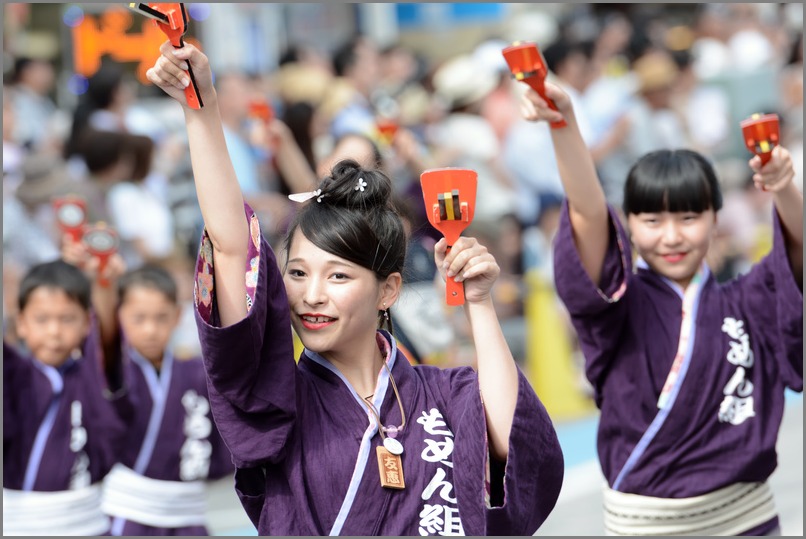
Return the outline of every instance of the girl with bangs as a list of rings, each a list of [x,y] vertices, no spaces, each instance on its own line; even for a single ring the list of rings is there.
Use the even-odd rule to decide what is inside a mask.
[[[687,150],[661,150],[644,155],[629,171],[624,194],[625,230],[614,209],[607,204],[591,158],[580,135],[569,98],[559,87],[546,83],[546,94],[560,109],[555,112],[531,89],[523,100],[522,113],[528,121],[567,121],[568,126],[550,131],[567,199],[554,247],[556,289],[571,315],[585,358],[585,372],[594,389],[595,401],[601,412],[597,445],[601,468],[607,482],[604,488],[605,528],[612,535],[780,535],[779,520],[767,480],[777,466],[775,446],[785,405],[785,389],[803,392],[802,322],[803,196],[793,182],[795,174],[789,151],[779,145],[764,166],[756,155],[749,162],[756,188],[769,192],[775,201],[773,250],[747,273],[725,284],[717,283],[705,262],[723,200],[713,166],[700,154]]]

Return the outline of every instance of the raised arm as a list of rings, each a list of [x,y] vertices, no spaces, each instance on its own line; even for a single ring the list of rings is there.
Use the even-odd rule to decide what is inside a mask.
[[[581,135],[570,99],[562,89],[549,82],[545,82],[546,96],[553,100],[559,111],[551,110],[545,101],[533,90],[529,88],[522,101],[522,113],[525,119],[532,121],[542,120],[552,122],[564,119],[568,126],[561,128],[552,128],[551,133],[556,159],[562,183],[568,200],[570,219],[574,233],[574,237],[581,261],[587,273],[595,284],[599,285],[602,268],[609,239],[608,213],[604,192],[597,176],[592,156]],[[533,163],[537,167],[541,163]]]
[[[92,256],[83,242],[76,242],[68,235],[64,235],[61,244],[61,255],[63,260],[81,269],[91,282],[91,302],[98,328],[103,354],[104,369],[111,386],[115,379],[113,375],[117,373],[120,353],[120,330],[117,314],[118,303],[117,282],[127,269],[126,265],[120,254],[116,253],[110,257],[102,271],[99,273],[100,260]]]
[[[243,319],[247,314],[245,276],[249,231],[244,211],[244,201],[227,148],[208,58],[190,43],[177,50],[167,40],[160,48],[162,54],[147,74],[149,80],[183,105],[197,195],[206,229],[213,246],[216,302],[222,326],[229,326]],[[189,83],[188,62],[192,69],[204,106],[196,111],[188,107],[184,95],[184,89]]]
[[[513,357],[502,331],[490,293],[492,286],[500,273],[500,269],[493,256],[475,238],[460,237],[446,257],[447,243],[443,237],[435,246],[435,261],[443,277],[464,283],[466,301],[465,311],[469,321],[477,357],[479,385],[486,415],[491,454],[500,461],[506,461],[508,454],[509,441],[518,395],[518,371]]]
[[[801,289],[803,282],[803,196],[794,183],[795,171],[790,153],[784,147],[778,146],[772,151],[772,159],[762,167],[760,157],[755,156],[748,163],[755,173],[753,179],[757,188],[773,193],[773,199],[785,236],[791,269]]]

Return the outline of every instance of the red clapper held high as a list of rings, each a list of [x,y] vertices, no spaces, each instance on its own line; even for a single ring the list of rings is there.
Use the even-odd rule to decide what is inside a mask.
[[[73,243],[81,241],[87,219],[87,203],[84,198],[76,195],[64,195],[53,199],[52,203],[58,227],[62,235],[68,235]]]
[[[546,101],[552,110],[558,110],[554,102],[545,96],[545,80],[548,71],[544,60],[536,44],[531,42],[518,41],[502,50],[503,55],[511,71],[513,78],[526,83]],[[561,128],[567,125],[564,119],[559,121],[550,123],[551,128]]]
[[[111,283],[103,277],[103,272],[110,257],[118,252],[119,242],[119,238],[115,230],[103,222],[99,222],[92,225],[85,226],[82,241],[86,247],[90,255],[98,259],[98,281],[100,285],[106,287]]]
[[[779,117],[775,114],[753,114],[752,116],[740,122],[742,132],[747,149],[761,158],[762,165],[766,164],[771,158],[772,151],[779,143]]]
[[[154,20],[158,28],[167,36],[174,48],[182,48],[184,44],[183,37],[188,28],[188,16],[183,3],[129,3],[127,7],[141,14]],[[203,104],[192,69],[188,67],[188,73],[191,83],[185,90],[185,96],[189,107],[195,109],[201,109]]]
[[[421,183],[427,217],[429,221],[445,238],[448,246],[446,255],[459,238],[461,233],[472,222],[476,202],[477,184],[477,173],[471,169],[450,168],[428,169],[421,174]],[[464,285],[449,278],[446,281],[446,301],[448,305],[456,306],[465,304]]]

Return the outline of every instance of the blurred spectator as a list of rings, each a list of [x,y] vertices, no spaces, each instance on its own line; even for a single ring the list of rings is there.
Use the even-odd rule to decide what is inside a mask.
[[[449,113],[434,129],[430,142],[435,146],[434,161],[441,165],[472,169],[478,173],[477,200],[484,202],[477,205],[472,226],[476,229],[489,229],[503,216],[515,210],[515,194],[501,159],[500,145],[492,126],[480,114],[483,101],[498,84],[498,74],[477,65],[470,55],[460,55],[445,62],[434,74],[433,83],[438,98],[442,100]]]
[[[292,62],[282,64],[276,75],[276,89],[282,105],[281,119],[288,127],[310,167],[315,169],[317,159],[322,157],[330,149],[331,141],[329,137],[329,120],[320,109],[323,101],[329,93],[334,77],[320,66]]]
[[[671,56],[666,50],[652,49],[636,60],[632,66],[637,86],[637,94],[627,110],[628,131],[622,144],[607,157],[597,163],[600,177],[608,202],[617,207],[621,206],[623,195],[623,185],[630,167],[642,156],[651,151],[663,148],[674,149],[690,147],[685,125],[678,112],[672,108],[672,96],[679,77],[679,70]]]
[[[763,30],[760,18],[761,5],[749,3],[740,3],[736,4],[726,4],[728,11],[728,17],[732,24],[732,32],[726,43],[730,55],[729,59],[731,71],[744,72],[751,72],[777,63],[775,47]]]
[[[21,169],[22,181],[14,192],[4,193],[3,198],[3,262],[13,264],[23,271],[38,263],[53,260],[59,257],[58,235],[50,203],[53,197],[77,191],[76,186],[70,179],[58,159],[52,156],[33,156],[27,158]]]
[[[672,54],[680,73],[671,98],[671,105],[682,120],[692,148],[706,155],[713,155],[725,152],[730,133],[730,104],[728,94],[719,85],[705,84],[700,80],[694,67],[693,60],[689,47],[691,43],[688,37],[682,37],[684,41],[678,44],[681,48]],[[681,33],[685,33],[682,27],[676,27]]]
[[[129,178],[115,183],[109,188],[106,200],[113,225],[117,231],[122,241],[121,255],[129,268],[136,268],[148,262],[156,263],[167,258],[173,253],[175,246],[175,235],[173,217],[167,202],[152,191],[144,181],[151,171],[154,148],[154,144],[150,138],[142,135],[127,135],[128,143],[134,148],[134,164]]]
[[[4,199],[8,196],[12,196],[17,187],[22,180],[21,171],[21,167],[25,154],[25,149],[15,140],[15,132],[16,120],[11,93],[10,89],[4,87],[2,99],[3,99],[3,193]]]
[[[47,154],[32,154],[26,157],[21,169],[23,179],[15,191],[15,197],[9,197],[9,200],[19,200],[25,211],[24,217],[28,221],[21,221],[17,226],[13,224],[3,229],[11,234],[25,234],[26,231],[17,229],[29,227],[35,231],[37,238],[33,241],[20,241],[19,248],[32,252],[52,253],[52,249],[57,249],[61,239],[55,218],[52,202],[55,197],[73,194],[89,199],[92,189],[88,183],[73,179],[67,170],[64,162],[59,156]],[[30,256],[25,256],[30,260]]]
[[[496,73],[498,77],[498,83],[483,102],[480,115],[490,123],[498,138],[499,142],[503,144],[512,125],[518,121],[521,116],[518,109],[518,103],[513,98],[513,94],[517,92],[517,88],[512,87],[517,84],[513,79],[508,66],[501,51],[510,44],[494,38],[483,42],[474,49],[472,55],[474,61],[483,69]]]
[[[13,106],[16,117],[24,120],[15,123],[14,138],[17,143],[30,150],[37,150],[47,143],[54,116],[58,111],[50,95],[55,83],[55,69],[53,63],[47,59],[24,57],[18,57],[15,62],[12,90]]]
[[[426,76],[427,66],[425,60],[407,47],[398,43],[389,46],[381,51],[380,58],[381,73],[378,86],[379,91],[396,102],[397,110],[396,119],[401,126],[413,126],[422,122],[429,105],[430,96],[422,84],[422,79]]]
[[[727,43],[731,33],[728,21],[727,8],[725,4],[702,4],[693,26],[696,37],[692,47],[692,52],[695,60],[694,69],[699,78],[704,79],[720,76],[730,65],[730,53]]]
[[[79,102],[74,112],[70,135],[65,145],[65,158],[70,158],[79,153],[78,143],[84,131],[91,128],[96,130],[105,131],[124,132],[128,131],[125,118],[127,110],[135,98],[135,94],[126,82],[124,69],[118,63],[105,59],[96,73],[89,77],[86,92],[80,97]]]
[[[261,178],[265,173],[265,162],[269,157],[251,143],[251,135],[248,131],[249,123],[249,104],[253,96],[250,82],[246,75],[241,73],[231,72],[218,75],[216,79],[216,88],[227,147],[242,191],[249,202],[249,197],[265,191],[267,187]]]
[[[375,45],[365,36],[355,36],[337,49],[332,56],[334,72],[338,78],[334,83],[333,92],[324,105],[329,112],[331,134],[335,139],[347,133],[362,133],[371,135],[375,125],[375,111],[371,100],[380,78],[380,69],[379,54]]]
[[[329,175],[333,166],[340,161],[346,159],[352,159],[358,162],[361,167],[369,169],[378,168],[386,173],[386,167],[379,149],[373,140],[369,137],[360,133],[347,133],[337,139],[330,154],[323,158],[317,165],[317,177],[321,179]]]
[[[317,47],[309,43],[293,43],[283,52],[278,60],[278,65],[282,68],[289,65],[297,65],[318,70],[328,75],[332,75],[332,65],[327,55]]]
[[[517,190],[517,216],[522,225],[526,227],[536,224],[543,205],[549,206],[565,197],[557,166],[549,126],[544,122],[529,122],[521,118],[517,120],[507,135],[504,146],[504,160],[515,182]],[[557,77],[557,81],[567,92],[575,104],[575,113],[583,137],[590,146],[593,141],[593,135],[587,120],[587,111],[581,101],[581,96],[590,81],[591,73],[592,43],[574,43],[562,38],[545,48],[543,52],[548,69]]]

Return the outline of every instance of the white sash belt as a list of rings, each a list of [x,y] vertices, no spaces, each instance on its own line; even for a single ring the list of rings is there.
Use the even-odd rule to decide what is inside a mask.
[[[618,492],[604,486],[605,526],[607,535],[689,535],[712,536],[734,536],[767,522],[777,515],[771,491],[767,483],[737,483],[710,493],[690,498],[674,499],[658,498]]]
[[[207,501],[205,484],[201,481],[183,482],[158,480],[145,477],[120,464],[116,464],[105,479],[102,508],[107,514],[149,526],[171,528],[206,524]]]
[[[26,491],[3,489],[3,535],[41,536],[46,535],[95,536],[105,534],[109,529],[109,518],[101,512],[101,488],[98,484],[80,489],[54,492]]]

